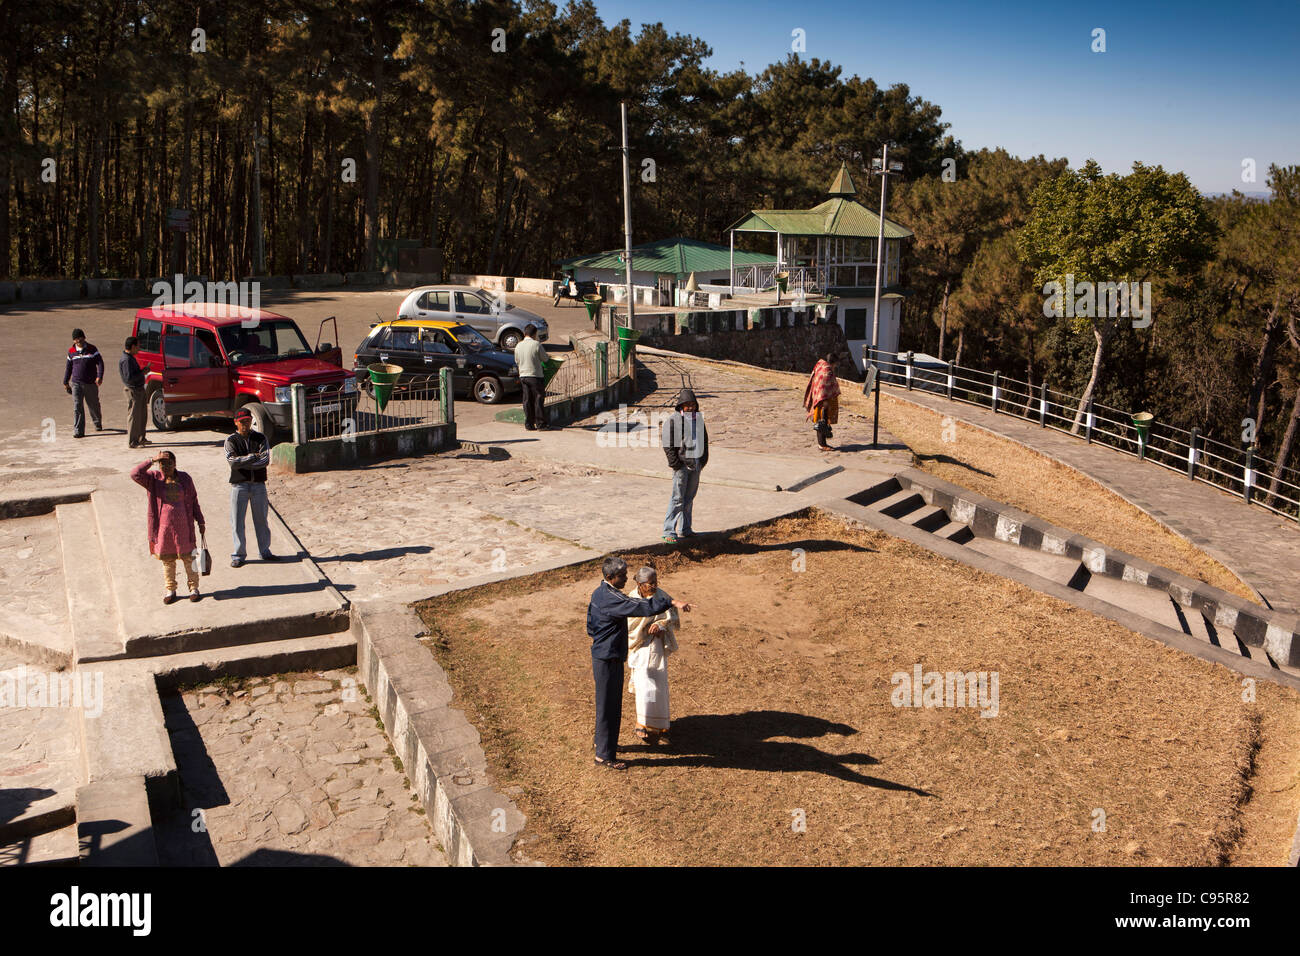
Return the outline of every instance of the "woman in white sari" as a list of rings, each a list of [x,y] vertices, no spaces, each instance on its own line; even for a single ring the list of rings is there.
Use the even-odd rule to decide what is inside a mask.
[[[675,607],[655,616],[628,619],[630,685],[629,692],[635,694],[637,721],[635,732],[638,738],[650,743],[669,744],[668,733],[670,721],[667,657],[678,649],[675,631],[680,621]],[[637,571],[634,585],[626,592],[629,596],[652,597],[659,592],[656,569],[646,566]]]

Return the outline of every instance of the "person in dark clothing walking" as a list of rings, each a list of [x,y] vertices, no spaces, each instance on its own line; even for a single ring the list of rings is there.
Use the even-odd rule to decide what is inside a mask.
[[[129,447],[134,448],[154,444],[144,437],[146,428],[145,375],[134,356],[138,351],[138,339],[134,335],[125,339],[123,353],[119,361],[119,373],[122,380],[127,400]]]
[[[234,548],[230,567],[237,568],[243,565],[246,555],[245,530],[245,515],[250,505],[260,557],[264,561],[278,561],[279,557],[270,552],[270,531],[268,521],[269,502],[266,489],[266,470],[270,460],[270,446],[265,436],[252,430],[252,415],[246,408],[241,408],[234,415],[236,432],[227,438],[224,447],[225,457],[230,466],[231,504],[231,525]]]
[[[627,564],[622,558],[612,556],[605,559],[602,565],[603,580],[592,594],[587,613],[587,631],[592,640],[592,658],[595,687],[596,719],[594,741],[596,765],[605,769],[626,770],[627,764],[616,759],[622,711],[622,691],[624,684],[624,664],[628,655],[628,617],[651,617],[674,607],[686,612],[691,610],[691,604],[677,601],[661,590],[651,599],[633,598],[621,592],[627,581]]]
[[[73,346],[68,350],[63,381],[65,389],[74,399],[74,413],[73,438],[83,437],[85,429],[85,406],[89,406],[90,416],[97,431],[103,430],[99,391],[104,373],[104,363],[101,355],[95,346],[87,342],[84,331],[78,328],[72,331]]]

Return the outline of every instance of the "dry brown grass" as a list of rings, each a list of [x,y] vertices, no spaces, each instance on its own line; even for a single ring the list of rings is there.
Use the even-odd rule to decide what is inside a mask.
[[[1234,572],[1158,521],[1083,474],[1019,444],[957,421],[955,441],[943,442],[943,415],[882,392],[881,426],[913,451],[915,466],[928,473],[1024,511],[1099,542],[1258,603],[1255,593]],[[801,394],[807,377],[729,364],[728,369],[766,383],[782,383]],[[861,386],[842,381],[841,412],[872,417],[872,401],[861,393]],[[954,418],[960,415],[960,405],[954,405]]]
[[[739,531],[700,547],[626,556],[633,566],[651,554],[670,593],[699,603],[680,635],[683,650],[670,661],[674,748],[621,747],[632,767],[622,775],[591,766],[592,684],[584,608],[599,576],[592,564],[449,595],[420,606],[434,649],[482,741],[499,788],[509,788],[528,818],[523,853],[552,864],[1138,864],[1205,865],[1227,861],[1283,863],[1297,811],[1295,732],[1300,723],[1300,694],[1260,683],[1257,704],[1243,704],[1239,677],[1061,602],[876,532],[847,527],[826,515],[815,514]],[[895,708],[891,674],[923,669],[998,672],[1000,714],[986,720],[974,709]],[[632,697],[626,696],[622,739],[631,742]],[[792,548],[806,548],[806,572],[792,570]],[[806,814],[807,832],[792,830],[795,809]],[[1106,832],[1091,829],[1097,808],[1106,812]]]

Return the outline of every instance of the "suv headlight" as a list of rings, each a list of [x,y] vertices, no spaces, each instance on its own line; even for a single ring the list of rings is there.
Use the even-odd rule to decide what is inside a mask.
[[[343,382],[343,392],[346,394],[350,394],[357,391],[357,381],[355,376],[350,376]]]
[[[274,394],[276,403],[287,403],[291,401],[291,387],[287,386],[275,387]]]

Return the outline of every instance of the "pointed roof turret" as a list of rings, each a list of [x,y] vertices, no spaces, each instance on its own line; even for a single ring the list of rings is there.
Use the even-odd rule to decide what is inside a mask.
[[[850,197],[856,195],[856,190],[846,164],[843,162],[828,192],[831,197]]]

